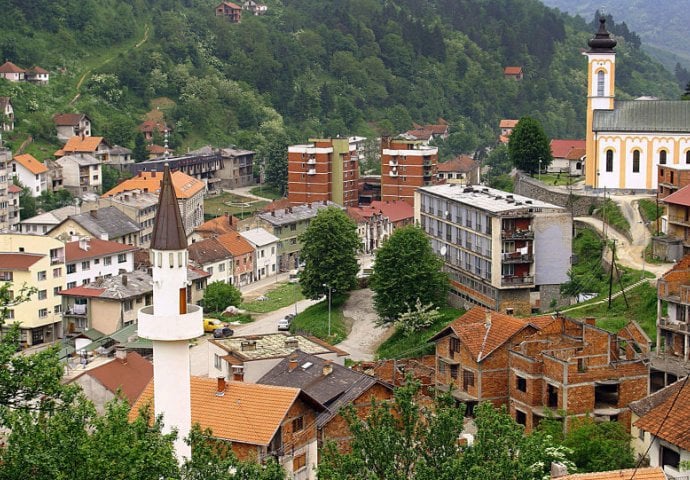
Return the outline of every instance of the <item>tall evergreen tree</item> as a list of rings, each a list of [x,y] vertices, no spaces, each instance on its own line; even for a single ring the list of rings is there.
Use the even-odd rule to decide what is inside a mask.
[[[528,116],[521,118],[510,136],[508,147],[508,152],[513,165],[520,170],[532,174],[537,173],[541,167],[542,172],[550,165],[553,159],[548,137],[546,135],[539,121]]]

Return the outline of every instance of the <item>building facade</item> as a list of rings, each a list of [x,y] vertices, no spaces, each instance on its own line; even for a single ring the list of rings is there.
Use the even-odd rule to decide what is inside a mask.
[[[449,301],[454,305],[463,306],[476,304],[507,313],[526,314],[566,302],[560,295],[560,285],[568,280],[572,234],[572,216],[563,207],[485,187],[477,188],[446,184],[421,188],[416,192],[415,220],[430,238],[432,247],[444,260],[445,269],[450,277]]]
[[[47,176],[48,169],[45,164],[39,161],[30,154],[15,155],[10,161],[11,175],[17,178],[21,184],[29,189],[34,197],[40,196],[41,192],[48,189]]]
[[[381,151],[381,201],[393,201],[402,200],[414,206],[414,195],[417,188],[436,184],[437,178],[438,148],[424,145],[419,141],[382,138]]]
[[[65,243],[66,285],[67,289],[86,284],[97,283],[101,280],[134,270],[134,254],[138,248],[120,243],[85,237],[77,240]]]
[[[74,195],[78,197],[86,193],[90,193],[101,194],[102,178],[101,163],[96,157],[86,154],[80,154],[78,155],[66,155],[54,161],[61,169],[62,187],[69,191]]]
[[[10,162],[12,158],[12,152],[8,149],[0,147],[0,232],[9,232],[18,230],[19,226],[20,218],[19,212],[20,208],[19,194],[21,193],[21,187],[14,185]]]
[[[277,274],[277,246],[280,239],[262,228],[257,228],[239,232],[240,235],[254,247],[254,278],[258,281]]]
[[[83,136],[90,137],[92,133],[92,123],[90,119],[86,114],[78,113],[67,113],[65,114],[57,114],[53,116],[53,118],[57,131],[57,135],[58,139],[65,142],[75,136]]]

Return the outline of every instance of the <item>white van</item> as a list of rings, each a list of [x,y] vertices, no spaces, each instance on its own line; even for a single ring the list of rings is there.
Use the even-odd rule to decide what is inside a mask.
[[[296,270],[291,270],[289,273],[288,282],[291,283],[298,283],[299,281],[299,270],[295,269]]]

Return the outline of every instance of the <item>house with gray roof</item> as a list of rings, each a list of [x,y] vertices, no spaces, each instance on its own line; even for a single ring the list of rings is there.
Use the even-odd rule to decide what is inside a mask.
[[[54,162],[61,170],[62,186],[76,197],[80,196],[86,193],[95,193],[100,194],[102,183],[102,177],[101,164],[100,160],[93,156],[88,154],[74,154],[61,157]]]
[[[273,276],[277,274],[277,247],[280,239],[263,228],[257,228],[238,232],[255,248],[254,275],[255,280],[260,280],[268,276]]]
[[[50,231],[51,237],[69,240],[73,237],[93,237],[137,246],[141,245],[140,238],[141,227],[127,216],[115,207],[109,206],[98,210],[94,209],[87,212],[69,216]]]

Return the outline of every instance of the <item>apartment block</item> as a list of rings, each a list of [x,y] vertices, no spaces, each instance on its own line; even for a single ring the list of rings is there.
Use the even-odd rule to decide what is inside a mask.
[[[134,255],[138,248],[127,244],[85,237],[65,243],[66,280],[68,289],[81,285],[85,285],[126,272],[134,271]]]
[[[560,297],[560,285],[566,281],[571,262],[572,216],[566,209],[552,204],[486,187],[477,188],[446,184],[420,188],[415,194],[415,220],[430,238],[433,250],[442,257],[450,279],[449,302],[458,306],[479,305],[505,313],[527,315],[534,311],[559,305],[566,301]]]
[[[100,160],[91,155],[85,154],[80,154],[76,155],[66,155],[54,161],[61,169],[62,186],[76,197],[80,196],[85,193],[92,193],[101,194],[102,174]]]
[[[18,229],[20,218],[19,213],[20,209],[19,196],[21,192],[21,188],[13,184],[10,162],[12,158],[12,152],[8,149],[0,147],[0,231],[14,231]]]
[[[358,179],[359,175],[358,156],[355,145],[347,138],[334,138],[330,139],[310,139],[311,144],[288,146],[288,198],[291,205],[295,205],[313,202],[331,201],[343,206],[358,206]]]
[[[428,146],[417,140],[392,139],[384,137],[381,142],[381,201],[393,201],[402,200],[414,206],[414,196],[417,188],[434,185],[437,181],[438,148]]]

